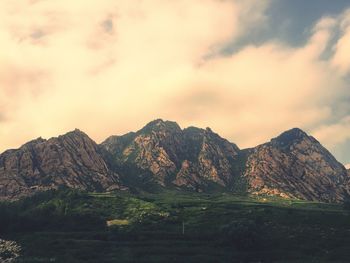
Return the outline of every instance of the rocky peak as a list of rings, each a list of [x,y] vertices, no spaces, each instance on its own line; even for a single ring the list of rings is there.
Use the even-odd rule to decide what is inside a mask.
[[[231,183],[231,177],[235,175],[234,161],[237,157],[239,150],[237,146],[220,137],[209,128],[203,129],[192,127],[182,130],[176,122],[166,121],[158,119],[149,123],[143,128],[135,133],[117,137],[110,137],[100,146],[110,153],[110,158],[114,159],[118,167],[122,167],[122,170],[138,170],[140,174],[149,175],[158,183],[164,186],[172,184],[195,188],[207,185],[207,182],[214,182],[224,186]]]
[[[39,139],[27,143],[18,149],[6,152],[0,155],[0,196],[5,197],[28,195],[38,190],[42,190],[56,188],[60,186],[65,186],[93,191],[100,191],[119,187],[119,182],[118,175],[109,168],[98,150],[97,144],[84,133],[78,130],[75,130],[64,135],[47,140]]]
[[[75,130],[70,131],[63,135],[58,136],[60,137],[65,136],[81,136],[88,137],[88,135],[79,129],[77,128],[73,129]]]
[[[313,137],[309,136],[302,130],[298,128],[294,128],[284,132],[277,137],[271,140],[271,144],[275,146],[276,147],[286,148],[290,147],[290,146],[305,140],[309,141],[316,142],[316,141]]]
[[[293,129],[283,133],[268,143],[257,146],[250,151],[246,167],[245,175],[248,179],[251,191],[258,194],[269,194],[293,197],[310,200],[333,201],[341,200],[344,192],[344,186],[347,176],[344,166],[337,161],[328,150],[327,150],[315,139],[299,129]]]
[[[146,125],[140,130],[137,132],[140,133],[161,132],[180,132],[181,130],[180,126],[175,122],[169,121],[165,121],[161,119],[157,119],[155,120],[150,122]]]
[[[331,155],[316,139],[297,128],[286,131],[269,142],[250,149],[240,150],[236,145],[221,137],[209,128],[204,129],[193,127],[183,129],[175,122],[156,119],[138,131],[119,136],[110,136],[99,146],[83,132],[77,129],[60,136],[46,140],[41,138],[28,142],[18,149],[9,150],[0,155],[0,197],[12,198],[30,194],[36,191],[50,189],[65,186],[93,191],[103,191],[117,189],[122,185],[141,188],[157,186],[187,188],[197,191],[204,191],[208,189],[223,189],[242,192],[247,190],[251,193],[273,195],[320,201],[340,201],[350,189],[350,172]]]
[[[293,128],[284,132],[277,137],[277,138],[281,140],[285,138],[289,138],[291,140],[295,139],[308,137],[308,134],[306,132],[299,128]]]
[[[213,133],[212,129],[210,127],[206,127],[206,129],[205,130],[209,133]]]
[[[30,141],[21,146],[20,148],[33,147],[35,145],[46,142],[48,140],[41,138],[43,137],[37,137],[39,138]]]
[[[57,139],[62,140],[66,140],[83,141],[89,141],[93,142],[93,141],[87,134],[82,131],[78,129],[75,129],[75,130],[68,132],[65,134],[58,136]],[[56,139],[55,136],[54,138],[50,138],[52,139]]]

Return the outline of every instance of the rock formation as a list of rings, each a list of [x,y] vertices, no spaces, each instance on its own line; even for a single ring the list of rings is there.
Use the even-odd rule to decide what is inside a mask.
[[[338,162],[318,141],[301,130],[296,128],[285,132],[269,142],[251,149],[244,174],[248,181],[249,189],[252,193],[259,194],[267,194],[278,195],[284,197],[291,197],[309,200],[328,201],[338,201],[343,198],[348,178],[347,172],[343,165]]]
[[[109,169],[101,155],[95,142],[91,140],[88,136],[79,130],[75,130],[57,138],[53,138],[46,140],[39,138],[29,142],[16,150],[9,150],[0,155],[0,195],[4,198],[17,198],[24,195],[28,195],[35,191],[56,188],[60,186],[64,186],[92,191],[97,190],[109,190],[119,188],[119,178],[117,174]]]
[[[158,119],[151,122],[137,132],[131,132],[121,136],[111,136],[99,145],[78,129],[59,137],[46,140],[40,138],[27,143],[16,150],[9,150],[0,155],[0,198],[13,199],[39,191],[63,186],[91,191],[108,191],[122,188],[150,190],[165,187],[198,191],[226,191],[264,195],[275,195],[287,198],[296,198],[330,202],[341,201],[348,195],[350,173],[318,141],[301,130],[296,128],[283,133],[269,142],[250,149],[241,150],[234,144],[214,133],[210,128],[204,129],[192,127],[181,129],[177,123]]]
[[[100,145],[111,155],[116,167],[129,168],[125,169],[128,175],[131,171],[138,172],[141,176],[150,177],[155,182],[163,186],[174,185],[204,191],[210,183],[215,183],[223,187],[231,187],[234,181],[234,177],[239,171],[237,160],[239,149],[235,144],[229,142],[213,132],[208,127],[206,130],[192,127],[183,130],[174,122],[159,120],[155,120],[147,125],[142,129],[135,133],[129,133],[123,136],[112,136]]]

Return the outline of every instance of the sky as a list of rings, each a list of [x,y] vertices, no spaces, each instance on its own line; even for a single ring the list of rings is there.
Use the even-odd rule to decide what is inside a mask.
[[[27,141],[40,136],[46,138],[60,135],[79,127],[98,143],[111,135],[120,135],[133,130],[138,130],[150,121],[159,118],[176,121],[182,127],[192,126],[209,127],[241,148],[251,147],[268,141],[282,132],[295,127],[302,128],[317,139],[345,164],[350,162],[350,1],[336,0],[155,0],[0,0],[0,152],[10,148],[17,148]]]

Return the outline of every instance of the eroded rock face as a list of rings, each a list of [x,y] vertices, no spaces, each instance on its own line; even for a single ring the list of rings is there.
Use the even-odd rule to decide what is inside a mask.
[[[98,150],[98,146],[85,134],[78,129],[57,138],[53,138],[46,140],[40,138],[27,143],[17,150],[9,150],[0,155],[0,195],[4,198],[13,198],[28,195],[36,191],[56,188],[60,186],[64,186],[93,191],[101,191],[119,188],[119,182],[118,175],[110,170]]]
[[[293,129],[282,134],[268,143],[246,150],[241,150],[234,144],[229,142],[210,130],[191,127],[182,130],[176,123],[157,120],[150,123],[140,131],[122,136],[112,136],[101,145],[108,151],[119,167],[135,167],[127,171],[126,176],[136,171],[140,173],[142,178],[144,171],[159,184],[163,186],[174,185],[191,189],[197,191],[205,191],[210,185],[214,184],[231,191],[241,191],[245,189],[254,194],[263,194],[297,198],[308,200],[328,201],[338,201],[342,200],[347,189],[349,175],[343,165],[338,162],[319,142],[299,129]]]
[[[240,150],[236,145],[222,138],[218,135],[208,128],[205,130],[192,127],[183,130],[184,138],[184,148],[186,152],[181,168],[176,175],[175,184],[193,188],[201,188],[201,185],[207,186],[208,182],[213,182],[223,187],[232,188],[236,178],[241,176],[238,157]]]
[[[348,179],[347,171],[317,140],[298,129],[293,129],[282,134],[268,143],[261,145],[251,149],[246,166],[246,170],[244,174],[247,179],[249,186],[249,191],[255,194],[265,194],[278,195],[284,197],[293,197],[307,200],[330,201],[339,201],[343,199]]]
[[[87,135],[78,130],[47,140],[39,138],[24,145],[16,150],[9,150],[0,155],[0,198],[14,199],[38,191],[64,186],[92,191],[107,191],[127,187],[151,190],[155,187],[170,187],[185,188],[195,191],[204,191],[215,189],[238,192],[246,192],[304,199],[330,202],[343,200],[350,192],[350,172],[341,164],[316,140],[299,129],[293,129],[284,133],[268,142],[251,149],[240,150],[236,145],[219,136],[210,129],[201,129],[193,127],[182,129],[175,122],[165,121],[159,119],[149,123],[139,131],[120,136],[112,136],[100,145],[96,145]]]
[[[180,164],[180,160],[178,158],[182,151],[181,130],[177,124],[172,122],[166,122],[155,120],[136,133],[130,133],[123,136],[112,136],[100,145],[111,155],[117,169],[122,169],[127,174],[141,172],[146,172],[146,174],[151,176],[160,184],[164,186],[171,175],[173,175],[176,171],[176,167]]]
[[[155,120],[136,133],[130,133],[123,136],[112,136],[100,145],[113,156],[117,167],[135,167],[143,171],[147,171],[149,175],[153,176],[154,180],[162,186],[173,185],[195,189],[199,191],[205,189],[209,182],[213,182],[225,187],[230,187],[237,170],[235,161],[237,157],[239,150],[237,146],[220,137],[209,129],[204,130],[192,127],[182,130],[176,123],[162,120]]]

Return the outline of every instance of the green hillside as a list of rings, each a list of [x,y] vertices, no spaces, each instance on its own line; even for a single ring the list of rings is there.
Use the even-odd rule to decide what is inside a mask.
[[[319,203],[264,197],[237,196],[230,194],[212,194],[166,191],[155,194],[143,193],[132,194],[124,192],[100,194],[63,190],[42,193],[13,203],[1,203],[0,208],[0,238],[17,241],[22,247],[22,256],[18,262],[348,262],[350,255],[350,213],[344,205]]]

